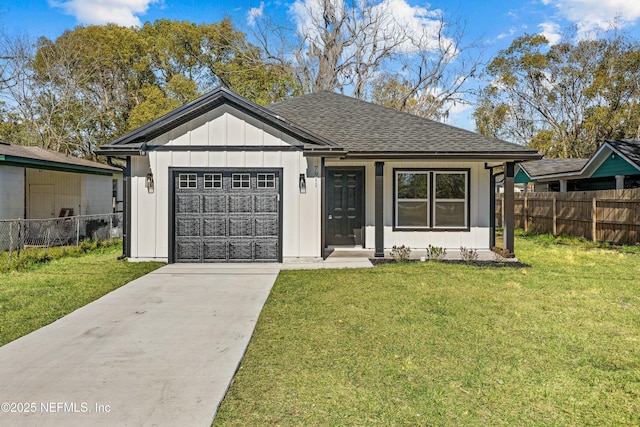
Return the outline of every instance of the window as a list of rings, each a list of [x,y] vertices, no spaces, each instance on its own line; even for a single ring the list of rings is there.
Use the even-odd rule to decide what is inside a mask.
[[[467,228],[469,215],[468,196],[468,171],[450,170],[395,170],[395,229],[436,229]]]
[[[235,173],[237,174],[232,174],[232,188],[235,189],[246,188],[250,188],[250,174],[246,173]]]
[[[434,172],[435,187],[434,210],[434,227],[454,228],[467,226],[467,181],[465,172]]]
[[[401,227],[412,228],[429,227],[429,176],[428,172],[397,172],[396,177],[396,226]]]
[[[181,173],[180,175],[179,173],[179,188],[182,189],[193,188],[197,188],[197,176],[198,175],[194,174]]]
[[[222,174],[216,173],[218,174],[204,174],[204,188],[215,188],[217,189],[222,188]]]
[[[270,173],[266,174],[258,173],[257,176],[257,187],[260,188],[275,188],[275,174]]]

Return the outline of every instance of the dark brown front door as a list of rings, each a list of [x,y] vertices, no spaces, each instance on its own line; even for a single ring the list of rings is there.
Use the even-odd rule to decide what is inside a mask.
[[[326,240],[326,245],[362,245],[363,216],[364,210],[363,204],[364,186],[364,168],[328,167],[326,171],[327,181],[327,196],[326,225],[327,229]]]

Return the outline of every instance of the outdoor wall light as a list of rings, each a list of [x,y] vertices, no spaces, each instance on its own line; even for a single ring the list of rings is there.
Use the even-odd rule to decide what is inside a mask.
[[[145,186],[149,194],[155,193],[154,192],[154,180],[153,175],[151,169],[148,174],[146,176],[145,182]]]
[[[305,194],[306,192],[306,178],[304,173],[301,173],[299,177],[299,189],[301,194]]]

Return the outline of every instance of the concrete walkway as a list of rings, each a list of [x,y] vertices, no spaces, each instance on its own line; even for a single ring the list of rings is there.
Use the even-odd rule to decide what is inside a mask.
[[[0,348],[0,426],[209,426],[243,356],[261,310],[280,269],[278,264],[226,265],[172,264],[140,278],[51,324]]]

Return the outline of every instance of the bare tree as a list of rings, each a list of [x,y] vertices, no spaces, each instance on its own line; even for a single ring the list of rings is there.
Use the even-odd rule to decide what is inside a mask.
[[[468,56],[471,47],[477,47],[475,42],[464,46],[464,27],[455,21],[447,22],[441,11],[425,8],[413,8],[414,17],[395,13],[394,3],[384,0],[298,0],[291,8],[297,19],[295,28],[288,28],[275,24],[267,18],[260,20],[254,30],[254,35],[271,56],[292,62],[294,72],[305,93],[323,90],[337,91],[361,99],[369,99],[387,106],[433,118],[443,118],[454,101],[462,102],[462,89],[466,81],[475,74],[481,58]]]

